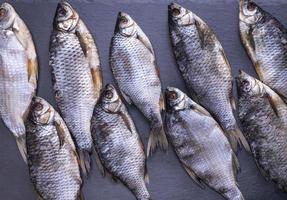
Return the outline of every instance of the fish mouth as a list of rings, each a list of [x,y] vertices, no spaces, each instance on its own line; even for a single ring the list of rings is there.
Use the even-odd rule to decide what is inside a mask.
[[[112,84],[108,83],[108,85],[107,83],[104,90],[115,90],[115,88]]]
[[[180,16],[182,8],[183,7],[178,4],[173,2],[169,4],[168,7],[168,11],[170,16],[175,18],[179,16]]]
[[[75,14],[75,12],[73,8],[69,3],[65,1],[61,1],[60,3],[59,1],[56,11],[56,15],[55,19],[59,22],[67,20],[73,18]]]
[[[167,102],[176,100],[179,96],[178,92],[177,92],[176,88],[172,87],[167,87],[165,91],[165,97]]]

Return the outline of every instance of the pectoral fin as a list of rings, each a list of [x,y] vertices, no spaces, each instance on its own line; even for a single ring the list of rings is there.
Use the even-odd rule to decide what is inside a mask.
[[[35,90],[37,88],[38,70],[38,65],[36,52],[35,47],[33,42],[32,37],[28,29],[23,21],[18,17],[15,20],[15,21],[12,28],[18,40],[26,51],[27,59],[27,65],[28,79],[31,84],[32,82],[32,84]]]
[[[64,145],[66,136],[65,129],[63,122],[60,120],[55,120],[55,124],[59,140],[60,146],[60,148]]]
[[[99,98],[102,88],[102,84],[103,82],[102,77],[102,73],[100,67],[96,67],[98,68],[91,68],[91,72],[93,81],[94,88],[97,98]]]
[[[34,89],[38,88],[37,87],[38,71],[38,64],[36,58],[29,58],[28,61],[28,79],[31,84],[32,84]]]
[[[151,54],[155,55],[154,52],[152,45],[150,41],[143,31],[142,31],[140,27],[138,27],[137,34],[138,41],[139,39],[143,45],[151,52]]]
[[[78,25],[76,30],[76,34],[80,42],[81,47],[84,53],[90,68],[91,68],[91,71],[93,82],[94,87],[97,98],[99,97],[102,87],[102,74],[100,66],[100,62],[98,50],[95,43],[94,39],[85,25],[82,20],[79,20]]]
[[[203,184],[201,180],[193,171],[194,170],[192,170],[184,164],[183,165],[183,166],[185,170],[188,174],[193,180],[200,188],[205,189],[205,185]]]

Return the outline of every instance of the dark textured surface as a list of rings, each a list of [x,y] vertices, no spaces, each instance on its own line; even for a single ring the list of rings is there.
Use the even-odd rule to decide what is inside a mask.
[[[105,83],[112,82],[112,78],[108,63],[108,51],[118,11],[124,11],[128,13],[138,22],[153,44],[161,70],[161,76],[164,86],[174,86],[186,91],[173,57],[168,33],[167,16],[167,6],[170,1],[160,0],[86,0],[84,1],[69,1],[77,10],[95,37],[100,53],[104,75]],[[234,75],[238,73],[238,69],[242,68],[254,76],[254,70],[240,42],[238,34],[238,2],[234,0],[191,0],[178,2],[195,12],[207,22],[213,28],[222,44],[233,68]],[[194,184],[181,167],[171,148],[167,154],[160,152],[156,153],[148,162],[150,181],[148,187],[153,200],[211,200],[222,199],[219,195],[209,189],[203,190]],[[48,66],[48,50],[50,34],[57,1],[33,0],[11,1],[20,15],[29,27],[33,35],[39,58],[40,66],[39,95],[55,105],[52,89],[50,70]],[[36,198],[29,180],[28,170],[21,158],[12,135],[1,122],[0,129],[1,133],[0,148],[0,199],[13,200],[31,200]],[[259,173],[251,156],[242,151],[238,154],[242,170],[238,177],[241,190],[247,200],[279,200],[287,199],[287,195],[277,189],[274,184],[266,181]],[[131,193],[120,184],[114,183],[109,177],[102,178],[94,162],[92,172],[85,182],[83,189],[86,200],[112,200],[117,199],[130,200],[134,199]],[[287,12],[287,0],[258,0],[257,2],[281,21],[286,26]],[[145,144],[147,143],[148,133],[148,123],[134,107],[128,107]]]

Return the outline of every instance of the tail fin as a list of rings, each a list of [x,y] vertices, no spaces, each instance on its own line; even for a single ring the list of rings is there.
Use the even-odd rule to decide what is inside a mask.
[[[232,129],[227,131],[227,135],[230,143],[234,152],[237,152],[238,148],[238,143],[241,147],[242,145],[244,148],[247,152],[251,152],[249,145],[247,141],[238,127],[234,129]]]
[[[86,150],[78,150],[79,160],[80,167],[84,175],[88,175],[91,167],[91,165],[90,152]]]
[[[163,151],[167,150],[168,146],[168,142],[164,130],[163,126],[157,127],[152,126],[151,129],[148,143],[147,150],[147,157],[153,153],[157,147],[158,146],[160,146]]]
[[[25,163],[27,164],[27,155],[26,140],[26,136],[25,134],[17,137],[16,138],[16,142],[21,155]]]

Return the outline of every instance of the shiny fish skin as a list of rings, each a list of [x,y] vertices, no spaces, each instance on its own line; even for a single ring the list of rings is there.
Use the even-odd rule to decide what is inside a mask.
[[[115,89],[112,85],[107,85],[103,93],[99,103],[95,106],[92,122],[92,133],[96,150],[99,157],[98,163],[101,169],[111,173],[113,177],[123,182],[133,193],[138,200],[149,200],[150,197],[145,184],[145,179],[148,180],[145,163],[145,156],[142,143],[137,132],[133,122]]]
[[[267,12],[262,9],[252,1],[248,0],[240,0],[240,21],[239,23],[241,40],[245,48],[255,67],[257,73],[261,81],[262,81],[283,97],[286,103],[287,97],[287,86],[286,88],[287,80],[287,31],[285,27],[275,18]]]
[[[92,116],[93,110],[99,96],[102,85],[99,56],[93,38],[75,10],[66,2],[61,2],[58,5],[54,22],[54,29],[50,41],[50,65],[52,69],[53,81],[57,105],[59,107],[61,114],[67,125],[75,141],[79,154],[82,168],[84,173],[88,172],[90,167],[89,154],[92,148],[92,140],[90,130],[90,120]]]
[[[25,123],[27,130],[27,146],[28,164],[30,177],[38,196],[40,200],[81,200],[81,195],[80,189],[81,185],[81,179],[76,149],[68,129],[59,114],[54,110],[52,106],[43,99],[39,97],[34,97],[32,102],[31,109],[28,119]]]
[[[167,147],[167,142],[162,123],[161,111],[164,110],[164,101],[162,97],[161,84],[159,76],[159,70],[156,63],[155,56],[152,45],[146,35],[132,18],[128,14],[121,12],[118,17],[114,34],[111,42],[110,53],[110,65],[115,79],[121,91],[121,93],[124,98],[129,104],[133,103],[144,115],[150,121],[151,130],[147,150],[148,155],[154,151],[157,146],[161,146],[164,151]]]
[[[220,43],[213,32],[203,20],[190,11],[177,4],[173,3],[169,5],[169,27],[171,40],[174,53],[179,68],[190,94],[193,98],[196,101],[206,108],[220,124],[228,136],[234,150],[237,150],[237,142],[241,143],[248,151],[249,149],[246,141],[238,127],[233,113],[234,101],[232,95],[232,80],[231,69],[223,49]]]
[[[268,180],[273,180],[278,186],[280,188],[287,192],[287,158],[286,154],[287,150],[287,118],[286,120],[287,112],[287,106],[281,98],[265,84],[241,71],[237,79],[238,95],[239,100],[238,104],[239,118],[241,122],[245,136],[250,145],[254,158],[263,176]]]
[[[226,199],[233,200],[242,200],[244,199],[238,187],[237,188],[236,176],[239,166],[238,161],[223,131],[219,125],[205,109],[191,100],[189,97],[178,89],[174,88],[168,87],[166,91],[167,112],[165,120],[166,131],[169,141],[172,145],[181,163],[187,172],[200,186],[204,187],[203,182],[220,194]]]
[[[1,12],[0,21],[0,65],[1,69],[0,78],[0,114],[5,124],[15,137],[20,152],[25,162],[26,160],[25,131],[24,121],[25,121],[32,96],[35,94],[37,86],[37,78],[38,72],[37,67],[37,61],[35,49],[32,37],[27,27],[11,5],[7,3],[3,3],[0,7]]]

